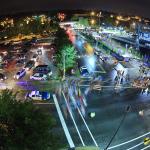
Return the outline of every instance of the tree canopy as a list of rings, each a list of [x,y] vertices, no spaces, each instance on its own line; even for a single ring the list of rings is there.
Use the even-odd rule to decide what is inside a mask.
[[[14,95],[12,91],[4,90],[0,95],[0,149],[3,150],[53,150],[57,150],[59,145],[55,135],[54,136],[53,129],[54,127],[56,122],[55,121],[50,115],[42,111],[37,107],[30,102],[25,102],[17,101],[16,99],[16,95],[15,93]]]
[[[57,64],[59,65],[57,65],[60,70],[63,70],[63,67],[65,61],[65,69],[67,70],[74,67],[74,66],[76,62],[76,51],[72,45],[68,44],[69,45],[64,45],[57,55]]]

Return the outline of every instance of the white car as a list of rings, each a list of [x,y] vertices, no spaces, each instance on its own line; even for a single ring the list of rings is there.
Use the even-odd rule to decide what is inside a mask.
[[[47,80],[47,75],[40,73],[36,73],[31,76],[30,77],[31,80]]]
[[[17,75],[14,75],[14,79],[18,79],[17,80],[23,77],[24,75],[25,77],[26,71],[27,70],[23,69],[19,71],[15,74]]]
[[[33,100],[49,100],[50,98],[50,93],[48,92],[35,91],[31,91],[31,92],[26,94],[25,99],[29,98]]]

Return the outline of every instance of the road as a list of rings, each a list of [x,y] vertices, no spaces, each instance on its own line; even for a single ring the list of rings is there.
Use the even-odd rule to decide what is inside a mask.
[[[60,105],[64,114],[65,119],[72,138],[76,146],[80,146],[84,144],[88,146],[93,145],[98,146],[103,149],[105,148],[111,139],[119,125],[121,121],[124,116],[126,107],[130,105],[130,111],[126,115],[125,119],[120,128],[117,134],[113,140],[111,144],[109,149],[113,149],[113,146],[120,144],[120,145],[114,148],[115,150],[130,149],[134,149],[139,150],[145,147],[143,143],[144,137],[149,136],[150,126],[149,127],[150,119],[149,114],[145,113],[141,116],[140,111],[147,112],[150,108],[150,95],[146,93],[142,93],[140,89],[132,88],[129,83],[134,79],[139,76],[138,67],[133,63],[136,66],[132,66],[132,69],[128,69],[128,73],[130,77],[130,81],[128,84],[124,79],[122,86],[126,86],[127,88],[115,89],[115,78],[116,70],[114,70],[114,64],[109,64],[109,61],[105,63],[101,61],[99,61],[100,66],[107,72],[105,73],[100,73],[103,80],[103,85],[102,90],[95,90],[89,89],[90,85],[90,81],[81,81],[81,78],[79,83],[83,83],[79,89],[78,88],[77,84],[71,83],[71,85],[66,85],[67,90],[63,90],[65,97],[61,93],[61,97],[58,97]],[[82,44],[79,44],[81,38],[77,37],[74,43],[78,50],[83,50],[79,54],[83,56],[79,59],[84,59],[83,51],[85,51]],[[78,133],[72,120],[68,112],[71,111],[73,115],[76,124],[80,132]],[[77,96],[76,92],[76,87],[80,92],[82,99]],[[89,117],[89,113],[93,113],[92,112],[96,114],[94,118]],[[147,133],[147,135],[141,137],[134,140],[135,138],[144,134]],[[69,108],[69,110],[66,105],[65,98],[66,97]],[[81,137],[84,141],[82,143]],[[121,144],[121,143],[127,142],[125,144]],[[130,142],[131,138],[133,141]],[[83,96],[85,97],[83,100]]]

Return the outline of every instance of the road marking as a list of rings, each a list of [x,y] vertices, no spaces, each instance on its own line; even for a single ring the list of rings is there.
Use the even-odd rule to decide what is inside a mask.
[[[113,149],[117,147],[119,147],[125,144],[132,142],[145,136],[150,134],[150,132],[149,132],[145,134],[144,134],[133,139],[122,143],[108,148],[109,149]]]
[[[96,147],[98,147],[98,145],[91,132],[84,118],[83,117],[81,112],[78,106],[77,107],[78,111],[87,129]]]
[[[59,105],[55,94],[53,94],[53,97],[57,111],[61,122],[63,128],[67,139],[69,144],[70,148],[74,148],[75,146],[72,139],[68,129],[65,121],[63,116]]]
[[[144,150],[150,147],[150,145],[148,145],[148,146],[140,150]]]
[[[62,93],[64,97],[68,110],[72,120],[74,124],[78,134],[83,146],[85,146],[85,144],[82,138],[76,123],[73,116],[69,106],[67,102],[66,98],[63,91],[62,92]]]
[[[81,112],[77,104],[76,105],[76,107],[85,125],[94,143],[98,148],[98,145],[91,132],[84,118],[83,117]],[[69,95],[72,101],[75,101],[75,104],[76,102],[75,98],[73,96],[71,88],[69,94],[71,95]]]
[[[130,150],[135,148],[143,144],[145,142],[142,142],[134,146],[127,149],[125,150]]]

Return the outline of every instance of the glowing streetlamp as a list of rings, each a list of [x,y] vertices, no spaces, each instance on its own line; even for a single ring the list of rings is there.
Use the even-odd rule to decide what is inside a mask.
[[[111,14],[110,17],[113,18],[115,16]]]
[[[91,13],[91,16],[94,16],[95,14],[95,12],[93,10]]]
[[[115,22],[117,26],[119,23],[119,21],[117,20]]]
[[[90,21],[92,25],[93,25],[97,22],[93,19],[90,20],[92,21]]]

